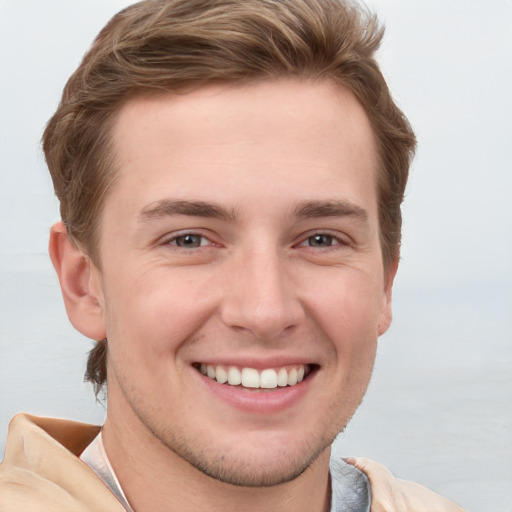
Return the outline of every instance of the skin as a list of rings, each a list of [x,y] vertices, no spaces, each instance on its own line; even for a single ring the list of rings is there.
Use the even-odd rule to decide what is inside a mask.
[[[100,268],[70,242],[61,223],[52,229],[50,251],[61,282],[69,318],[82,333],[94,339],[109,338],[108,409],[103,434],[106,451],[132,506],[139,512],[154,510],[234,510],[320,511],[330,509],[328,468],[331,442],[342,431],[360,403],[371,377],[378,336],[387,330],[391,317],[391,289],[395,268],[384,270],[379,239],[376,185],[377,158],[373,134],[365,112],[351,93],[330,82],[277,80],[242,86],[209,86],[185,95],[131,99],[120,111],[112,133],[120,173],[101,214]],[[281,389],[261,392],[236,388],[233,402],[195,368],[199,362],[265,368],[307,363],[314,369],[290,400]]]

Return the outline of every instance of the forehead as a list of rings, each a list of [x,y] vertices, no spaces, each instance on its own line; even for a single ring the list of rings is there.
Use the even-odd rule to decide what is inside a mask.
[[[286,128],[275,141],[280,146],[291,136],[295,144],[297,136],[309,139],[316,134],[309,130],[315,128],[321,132],[330,131],[343,139],[373,138],[371,125],[363,108],[350,91],[330,80],[314,81],[294,79],[276,79],[237,85],[230,84],[205,86],[188,93],[166,93],[159,95],[134,97],[121,107],[114,126],[114,137],[117,142],[140,136],[148,127],[166,124],[168,140],[179,146],[182,139],[190,137],[191,130],[198,139],[214,136],[217,143],[218,128],[232,127],[231,139],[236,135],[239,139],[269,128]],[[173,117],[177,122],[171,123]]]
[[[204,87],[187,94],[166,94],[155,97],[140,97],[131,100],[122,107],[114,124],[113,139],[120,175],[113,192],[114,196],[132,196],[141,208],[162,193],[171,194],[179,199],[206,199],[218,189],[241,202],[255,194],[267,193],[269,199],[283,201],[289,196],[297,201],[312,199],[340,189],[342,179],[345,183],[344,188],[357,196],[375,190],[377,161],[374,137],[370,123],[363,109],[351,92],[329,81],[316,82],[282,79],[242,85],[219,85]],[[261,190],[264,183],[274,184],[266,190]]]

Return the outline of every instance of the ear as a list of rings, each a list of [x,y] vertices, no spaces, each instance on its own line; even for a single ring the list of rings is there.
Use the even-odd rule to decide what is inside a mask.
[[[49,252],[51,260],[58,276],[68,316],[73,326],[80,332],[91,339],[100,340],[106,337],[104,317],[104,303],[101,285],[101,274],[89,257],[80,250],[70,238],[66,227],[63,222],[57,222],[51,229],[49,245]]]
[[[382,298],[382,305],[378,329],[378,335],[380,336],[386,332],[391,325],[392,317],[392,290],[395,276],[397,272],[399,259],[398,258],[390,264],[389,268],[385,269],[383,297]]]

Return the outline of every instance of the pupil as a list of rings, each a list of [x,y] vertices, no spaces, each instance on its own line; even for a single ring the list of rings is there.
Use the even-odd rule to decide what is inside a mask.
[[[200,237],[199,237],[195,235],[185,235],[181,237],[178,237],[176,240],[177,245],[181,247],[199,247],[200,243]]]
[[[331,246],[332,244],[332,236],[328,235],[316,235],[310,238],[310,245],[313,246],[318,247],[322,247]]]

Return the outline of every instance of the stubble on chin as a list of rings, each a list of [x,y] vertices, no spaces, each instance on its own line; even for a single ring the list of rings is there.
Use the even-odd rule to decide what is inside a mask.
[[[168,425],[155,428],[147,424],[141,416],[137,414],[139,419],[162,450],[167,451],[172,458],[177,457],[204,475],[222,483],[239,487],[256,488],[266,488],[288,483],[300,477],[325,454],[328,462],[332,443],[344,429],[350,418],[343,418],[340,424],[340,418],[330,418],[330,424],[335,426],[338,421],[339,428],[332,428],[327,432],[313,436],[291,448],[291,443],[283,440],[278,448],[270,450],[265,455],[265,442],[256,442],[245,451],[241,451],[234,442],[222,445],[214,438],[207,435],[192,437],[185,434],[175,425]],[[353,404],[351,408],[356,409]]]

